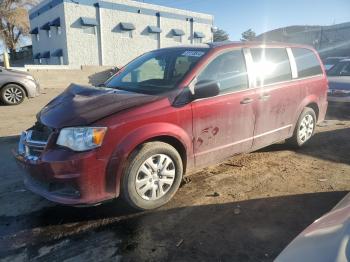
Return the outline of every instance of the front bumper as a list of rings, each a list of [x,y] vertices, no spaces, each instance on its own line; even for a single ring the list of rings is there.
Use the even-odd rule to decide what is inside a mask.
[[[33,98],[39,96],[41,92],[41,88],[39,82],[35,80],[30,79],[26,79],[24,85],[25,83],[25,85],[28,95],[29,98]]]
[[[98,159],[95,152],[91,151],[83,153],[78,153],[63,149],[44,150],[39,157],[34,157],[26,154],[20,149],[24,142],[22,136],[19,146],[19,150],[13,152],[18,163],[24,170],[24,183],[27,188],[33,192],[51,201],[66,205],[93,205],[110,199],[115,198],[115,192],[107,192],[106,179],[106,161],[102,159]]]

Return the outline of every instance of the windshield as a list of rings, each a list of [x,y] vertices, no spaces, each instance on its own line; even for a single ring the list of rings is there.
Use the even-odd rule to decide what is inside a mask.
[[[328,71],[327,75],[330,76],[350,76],[350,61],[343,61],[338,63]]]
[[[173,89],[183,80],[186,75],[206,53],[210,49],[206,48],[201,48],[197,49],[184,49],[162,50],[147,53],[134,60],[123,69],[123,71],[110,79],[105,83],[106,87],[113,88],[135,92],[149,94],[159,94]]]

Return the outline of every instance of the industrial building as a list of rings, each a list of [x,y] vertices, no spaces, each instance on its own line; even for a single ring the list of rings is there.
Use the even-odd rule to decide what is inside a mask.
[[[83,65],[120,66],[143,53],[154,49],[178,45],[198,44],[212,41],[213,16],[211,15],[127,0],[45,0],[31,10],[29,14],[33,49],[33,57],[36,64],[63,65],[69,65],[78,66]]]

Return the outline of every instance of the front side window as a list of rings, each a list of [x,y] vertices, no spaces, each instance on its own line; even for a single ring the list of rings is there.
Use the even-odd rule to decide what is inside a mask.
[[[118,74],[105,82],[106,87],[114,88],[134,92],[149,94],[157,94],[172,90],[176,87],[207,52],[208,48],[198,49],[186,50],[182,49],[178,50],[159,50],[147,53],[141,56],[130,63]]]
[[[233,50],[220,55],[211,62],[208,65],[200,74],[197,79],[199,84],[201,82],[213,81],[218,82],[220,86],[220,93],[230,93],[230,92],[243,90],[248,88],[248,76],[244,56],[241,50]]]
[[[322,69],[320,63],[315,54],[311,50],[303,48],[292,48],[292,52],[295,58],[296,63],[298,72],[298,77],[301,78],[314,76],[322,74]]]
[[[330,76],[350,76],[350,61],[343,61],[338,63],[328,71],[327,75]]]
[[[251,52],[254,64],[255,73],[257,77],[257,82],[258,86],[262,86],[290,80],[292,79],[292,74],[288,54],[285,48],[252,48]]]

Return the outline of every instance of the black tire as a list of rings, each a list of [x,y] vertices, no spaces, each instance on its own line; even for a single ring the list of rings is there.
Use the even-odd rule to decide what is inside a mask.
[[[16,105],[21,104],[24,100],[26,96],[25,90],[20,86],[15,84],[9,84],[5,86],[0,90],[0,98],[3,103],[7,105]]]
[[[128,165],[122,178],[121,191],[122,198],[132,207],[139,210],[148,210],[157,208],[165,204],[174,196],[178,189],[182,180],[183,172],[183,165],[181,157],[175,148],[166,143],[160,142],[150,142],[142,145],[132,153],[129,158]],[[153,200],[146,200],[137,192],[136,185],[136,179],[140,174],[139,169],[145,162],[147,160],[154,156],[161,155],[159,154],[165,155],[172,160],[172,166],[175,170],[175,177],[171,186],[168,187],[167,191],[161,198]],[[149,182],[151,184],[157,182]]]
[[[293,135],[290,139],[287,140],[287,143],[294,147],[301,147],[307,143],[313,135],[315,131],[316,127],[317,119],[315,112],[312,108],[306,107],[305,107],[300,116],[295,127],[295,129]],[[303,121],[306,117],[312,117],[312,121],[313,125],[312,131],[308,132],[308,136],[307,136],[304,141],[300,136],[300,131],[301,133],[304,127],[303,123]]]

